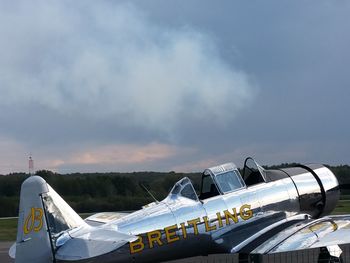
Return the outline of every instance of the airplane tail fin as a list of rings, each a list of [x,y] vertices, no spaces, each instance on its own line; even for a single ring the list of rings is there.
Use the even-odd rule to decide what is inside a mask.
[[[21,187],[20,202],[17,236],[16,242],[9,252],[10,256],[15,258],[15,263],[25,263],[30,262],[41,263],[56,262],[55,255],[55,238],[64,231],[70,229],[86,224],[80,216],[48,185],[44,179],[38,176],[31,176],[23,182]]]

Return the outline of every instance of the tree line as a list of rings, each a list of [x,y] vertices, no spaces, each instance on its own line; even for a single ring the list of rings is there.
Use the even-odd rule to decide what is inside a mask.
[[[193,182],[195,187],[199,190],[200,173],[187,173],[187,174],[171,172],[166,173],[158,172],[111,173],[84,173],[62,174],[55,173],[47,170],[36,171],[36,174],[44,178],[53,189],[65,199],[74,210],[80,213],[88,213],[106,211],[122,211],[139,209],[144,205],[154,201],[139,184],[146,186],[158,200],[164,199],[175,182],[186,176],[190,178]],[[0,176],[0,217],[17,216],[18,212],[20,189],[22,182],[30,175],[23,173],[13,173],[8,175]]]
[[[83,173],[61,174],[46,170],[36,171],[36,174],[44,178],[72,207],[76,211],[80,213],[84,212],[89,213],[105,211],[123,211],[140,209],[142,205],[153,202],[153,199],[142,189],[141,184],[147,187],[159,201],[166,197],[174,183],[185,176],[189,177],[192,181],[196,190],[200,189],[201,173],[149,172],[117,173]],[[13,173],[6,175],[0,176],[0,217],[17,216],[18,212],[20,189],[22,182],[30,175],[23,173]],[[329,167],[337,177],[340,183],[343,194],[350,194],[350,166],[346,165]],[[280,164],[282,165],[266,167],[265,168],[271,169],[294,166],[297,164]]]

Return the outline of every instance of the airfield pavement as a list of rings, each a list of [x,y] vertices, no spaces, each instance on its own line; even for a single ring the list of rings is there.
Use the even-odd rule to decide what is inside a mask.
[[[9,249],[13,243],[14,242],[0,242],[0,262],[3,263],[14,263],[14,260],[9,257],[8,254]]]
[[[14,260],[9,257],[8,254],[9,249],[13,243],[14,242],[0,242],[0,263],[14,263]],[[172,263],[189,263],[204,262],[202,258],[204,257],[195,257],[197,258],[186,259],[180,260],[176,260],[170,262]],[[205,260],[205,262],[238,262],[236,261],[215,261]],[[227,258],[229,256],[227,255],[221,255],[221,259]],[[217,259],[218,259],[217,255],[216,258]],[[205,258],[210,258],[208,257],[207,257]]]
[[[303,263],[309,263],[313,262],[315,263],[320,262],[318,258],[319,249],[313,249],[311,250],[282,253],[283,256],[276,254],[263,256],[258,262],[265,263],[273,262],[280,263],[278,262]],[[249,262],[247,261],[242,261],[239,259],[237,254],[230,255],[226,254],[218,254],[214,255],[210,255],[206,257],[205,256],[171,261],[168,261],[168,263],[219,263],[230,263]],[[0,263],[14,263],[14,260],[8,256],[8,251],[13,242],[0,242]],[[350,263],[350,245],[340,245],[343,251],[342,255],[344,263]]]
[[[9,257],[8,253],[9,249],[13,243],[14,242],[0,242],[0,263],[14,263],[14,260]],[[195,257],[197,258],[179,260],[171,261],[171,263],[186,263],[203,262],[201,259],[203,257]],[[224,262],[224,261],[216,261],[219,262]],[[210,261],[206,261],[204,262],[209,262]],[[225,262],[229,262],[230,261],[226,261]],[[234,262],[233,260],[232,262]]]

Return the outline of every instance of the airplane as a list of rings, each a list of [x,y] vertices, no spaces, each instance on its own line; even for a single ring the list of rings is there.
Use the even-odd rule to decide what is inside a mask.
[[[339,198],[340,190],[336,177],[326,166],[317,164],[302,165],[282,169],[266,170],[249,156],[245,161],[242,175],[235,164],[227,163],[206,169],[202,174],[200,191],[197,195],[190,179],[186,177],[175,183],[168,196],[163,201],[156,201],[145,206],[141,210],[121,215],[117,213],[99,213],[91,216],[84,220],[39,176],[31,176],[24,181],[21,187],[17,238],[16,242],[10,249],[9,254],[17,263],[80,262],[84,263],[156,262],[216,253],[265,254],[313,248],[328,249],[330,257],[340,258],[341,252],[339,245],[350,243],[350,215],[336,216],[329,216],[335,207]]]

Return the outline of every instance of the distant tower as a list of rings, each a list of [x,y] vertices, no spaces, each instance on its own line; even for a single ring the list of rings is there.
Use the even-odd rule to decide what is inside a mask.
[[[30,154],[28,163],[29,169],[29,175],[33,175],[34,171],[34,160],[33,160],[31,155]]]

